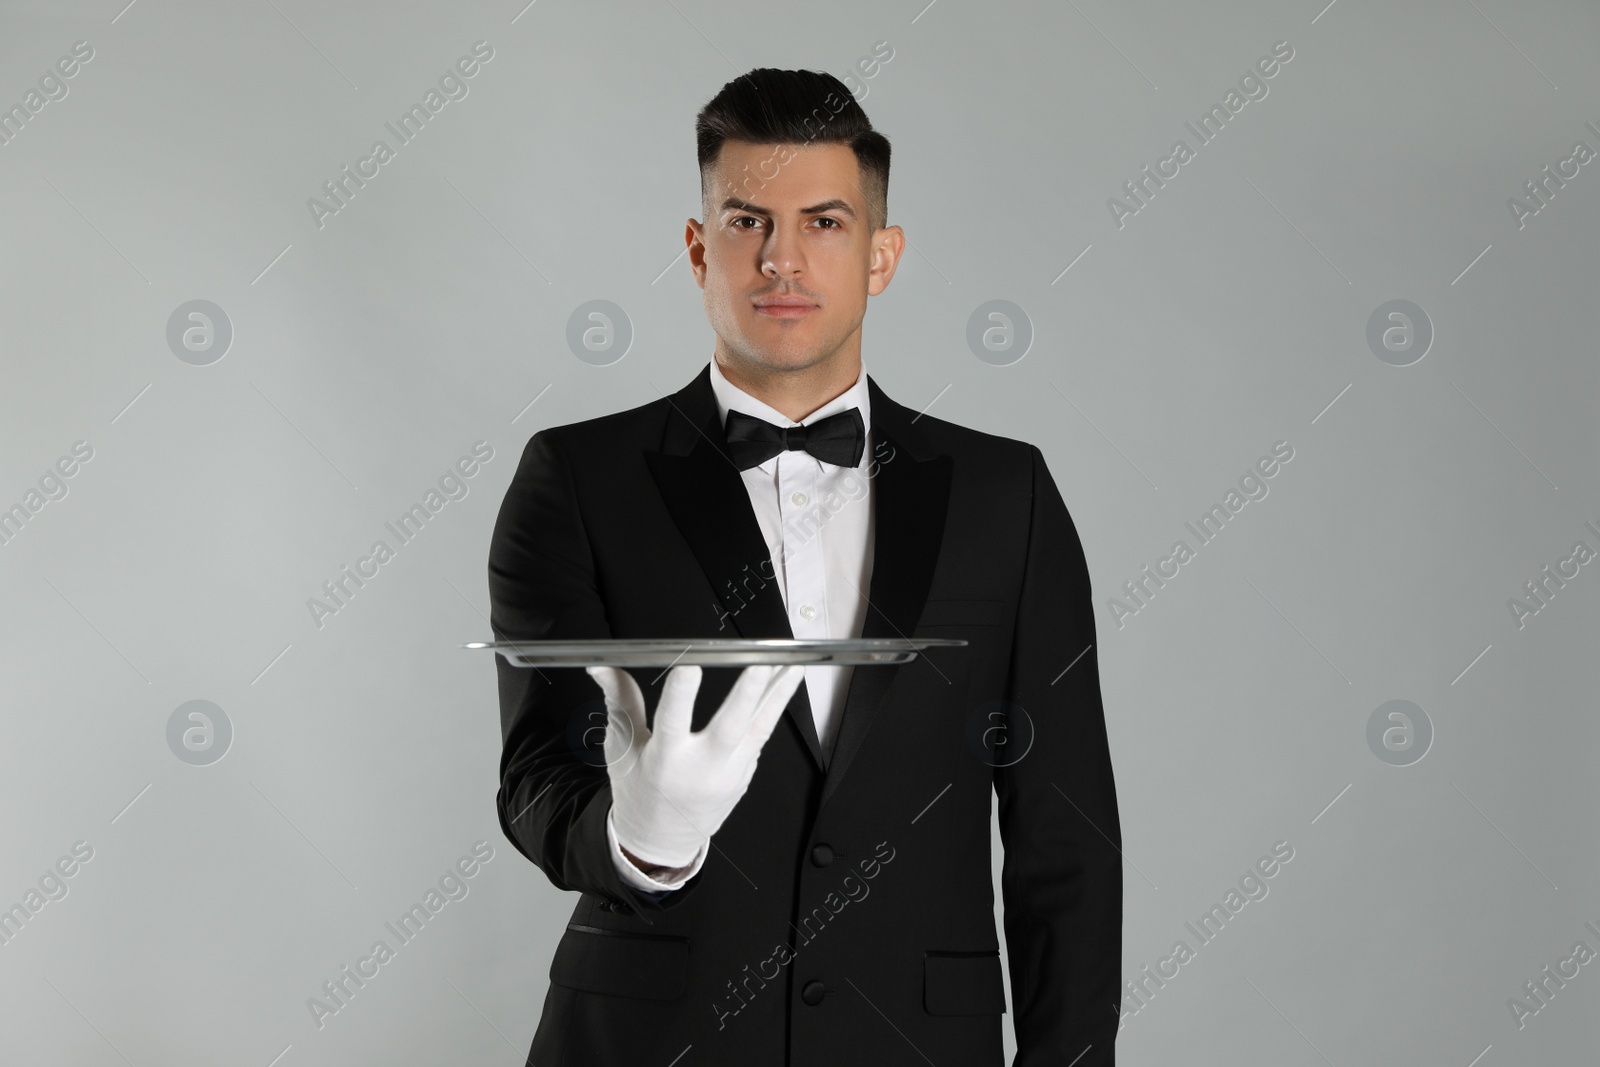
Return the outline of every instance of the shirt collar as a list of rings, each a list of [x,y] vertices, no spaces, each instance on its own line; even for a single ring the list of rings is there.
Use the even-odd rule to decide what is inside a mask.
[[[871,427],[869,394],[866,370],[863,364],[853,385],[798,422],[793,420],[732,383],[724,376],[716,359],[710,360],[710,378],[717,406],[719,425],[725,425],[728,412],[733,410],[762,419],[780,427],[808,425],[828,416],[854,407],[859,409],[869,444]],[[772,474],[777,456],[759,465],[763,472]],[[862,463],[869,458],[869,449],[863,449]]]

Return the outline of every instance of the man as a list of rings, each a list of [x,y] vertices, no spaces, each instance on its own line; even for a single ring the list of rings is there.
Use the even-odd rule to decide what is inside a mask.
[[[728,83],[697,117],[704,221],[688,220],[688,256],[717,339],[712,361],[682,390],[634,409],[539,431],[529,440],[495,526],[489,562],[493,628],[498,639],[960,637],[965,647],[928,649],[907,665],[639,669],[524,669],[497,658],[504,748],[497,805],[504,834],[560,888],[581,893],[552,962],[548,992],[527,1063],[541,1066],[1001,1064],[1004,1000],[990,862],[991,789],[997,795],[1004,856],[1002,884],[1018,1067],[1111,1066],[1120,993],[1121,889],[1120,828],[1099,687],[1089,574],[1074,525],[1037,447],[919,414],[888,398],[860,363],[865,300],[890,284],[905,238],[886,218],[889,145],[841,83],[822,73],[757,69]]]

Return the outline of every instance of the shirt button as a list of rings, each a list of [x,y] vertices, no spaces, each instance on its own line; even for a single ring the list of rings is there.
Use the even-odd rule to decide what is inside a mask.
[[[809,499],[806,493],[801,492],[797,492],[792,495],[791,500],[792,504],[797,507],[803,507]]]
[[[815,617],[816,611],[812,604],[805,604],[800,607],[799,614],[802,619],[809,621]]]
[[[805,984],[801,993],[801,998],[807,1005],[814,1006],[820,1005],[830,990],[820,981],[812,980]]]

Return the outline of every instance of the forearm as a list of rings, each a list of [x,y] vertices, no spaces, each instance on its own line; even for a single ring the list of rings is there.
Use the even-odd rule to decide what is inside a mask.
[[[526,668],[496,658],[503,747],[497,805],[500,823],[509,841],[559,888],[593,893],[640,907],[611,860],[606,825],[611,799],[608,776],[598,749],[607,721],[600,691],[581,668]],[[489,554],[490,622],[496,638],[504,640],[596,639],[611,635],[576,494],[562,450],[543,430],[529,440],[497,519]]]
[[[496,804],[502,828],[515,847],[546,874],[558,889],[594,892],[606,892],[606,875],[611,869],[606,856],[605,816],[610,806],[609,786],[604,773],[558,754],[538,751],[546,747],[516,732],[505,750]]]

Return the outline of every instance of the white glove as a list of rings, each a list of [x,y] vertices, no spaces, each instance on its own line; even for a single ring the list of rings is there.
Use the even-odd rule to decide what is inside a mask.
[[[698,665],[674,666],[663,685],[652,731],[647,724],[643,693],[631,674],[614,667],[586,668],[604,692],[608,715],[604,752],[613,795],[612,817],[618,842],[640,860],[671,868],[685,868],[695,859],[743,795],[754,774],[759,753],[804,677],[802,665],[745,667],[711,721],[699,732],[691,732],[692,711],[703,673]]]

